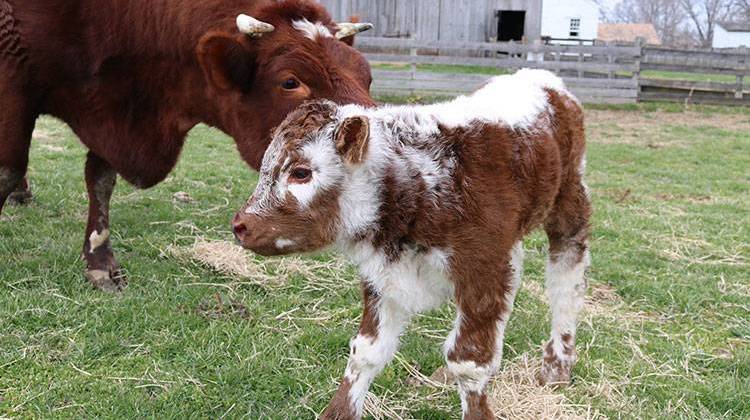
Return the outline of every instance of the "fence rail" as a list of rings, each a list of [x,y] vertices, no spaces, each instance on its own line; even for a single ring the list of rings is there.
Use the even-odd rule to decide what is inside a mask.
[[[482,74],[469,74],[460,67],[477,66],[495,68],[499,72],[523,68],[537,68],[550,70],[561,76],[572,91],[585,102],[604,103],[631,103],[655,100],[737,104],[750,104],[750,92],[744,82],[746,76],[750,76],[750,57],[745,49],[709,51],[694,51],[647,47],[640,45],[566,45],[526,44],[511,42],[442,42],[371,37],[358,39],[357,46],[373,64],[394,64],[397,69],[380,69],[376,66],[373,72],[373,92],[377,94],[416,94],[451,95],[470,93],[486,82],[492,75]],[[644,77],[642,72],[648,70],[687,73],[703,73],[723,77],[726,82],[674,80],[655,80]],[[424,64],[458,66],[451,72],[435,72],[421,70]],[[735,75],[735,83],[727,82],[727,75]]]

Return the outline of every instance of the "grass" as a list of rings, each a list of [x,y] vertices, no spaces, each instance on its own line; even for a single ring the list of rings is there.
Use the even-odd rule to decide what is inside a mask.
[[[79,257],[87,208],[82,174],[85,152],[71,132],[55,120],[41,119],[32,151],[30,174],[37,197],[31,206],[6,208],[0,224],[0,417],[111,418],[312,418],[323,410],[345,368],[349,338],[355,331],[361,306],[355,275],[333,254],[307,259],[262,260],[226,247],[231,217],[252,191],[257,177],[241,163],[230,139],[202,126],[193,130],[177,169],[163,184],[143,192],[120,182],[114,196],[112,218],[115,249],[131,280],[123,296],[111,296],[93,290],[84,282]],[[498,413],[529,418],[551,416],[630,418],[750,418],[750,223],[750,116],[745,110],[711,107],[648,106],[598,107],[588,110],[588,179],[595,205],[591,293],[580,329],[579,360],[573,385],[565,390],[541,390],[525,379],[541,356],[540,345],[548,335],[548,318],[542,292],[545,241],[537,233],[526,242],[527,259],[524,283],[507,333],[504,368],[492,389]],[[443,364],[439,346],[452,325],[453,309],[448,305],[418,318],[405,337],[397,359],[376,381],[368,411],[375,416],[435,419],[457,418],[461,405],[452,387],[424,380]],[[174,200],[177,192],[187,192],[194,201]]]

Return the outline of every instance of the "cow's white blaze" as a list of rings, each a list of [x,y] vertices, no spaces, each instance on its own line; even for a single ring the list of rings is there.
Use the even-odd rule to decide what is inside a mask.
[[[295,20],[292,24],[295,29],[303,33],[305,37],[315,41],[317,37],[323,38],[331,38],[334,36],[327,27],[320,22],[313,23],[307,19],[303,19],[301,20]]]

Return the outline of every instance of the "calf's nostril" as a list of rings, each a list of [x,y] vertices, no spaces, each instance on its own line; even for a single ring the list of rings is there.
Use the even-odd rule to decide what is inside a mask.
[[[247,228],[245,224],[241,222],[237,221],[233,222],[233,230],[236,237],[241,238],[247,233]]]

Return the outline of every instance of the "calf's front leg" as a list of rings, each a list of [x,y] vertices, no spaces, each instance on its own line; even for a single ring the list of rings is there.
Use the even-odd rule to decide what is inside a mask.
[[[400,336],[410,319],[411,314],[399,306],[396,302],[381,296],[366,283],[363,283],[364,310],[358,334],[350,341],[350,354],[345,374],[337,391],[321,418],[326,419],[348,420],[361,418],[366,395],[371,384],[374,379],[392,359],[397,350]]]
[[[521,277],[523,257],[522,245],[519,241],[498,263],[474,264],[458,270],[459,274],[456,283],[456,299],[458,312],[454,327],[445,344],[445,351],[448,370],[456,380],[461,398],[463,420],[494,419],[494,415],[487,401],[486,387],[499,366],[502,358],[505,328],[511,313]]]
[[[127,283],[118,263],[114,257],[110,241],[109,218],[109,209],[111,196],[116,182],[116,172],[103,160],[89,151],[86,164],[85,174],[89,203],[88,219],[83,250],[83,257],[87,264],[85,275],[90,283],[98,289],[110,292],[118,292],[123,290]]]

